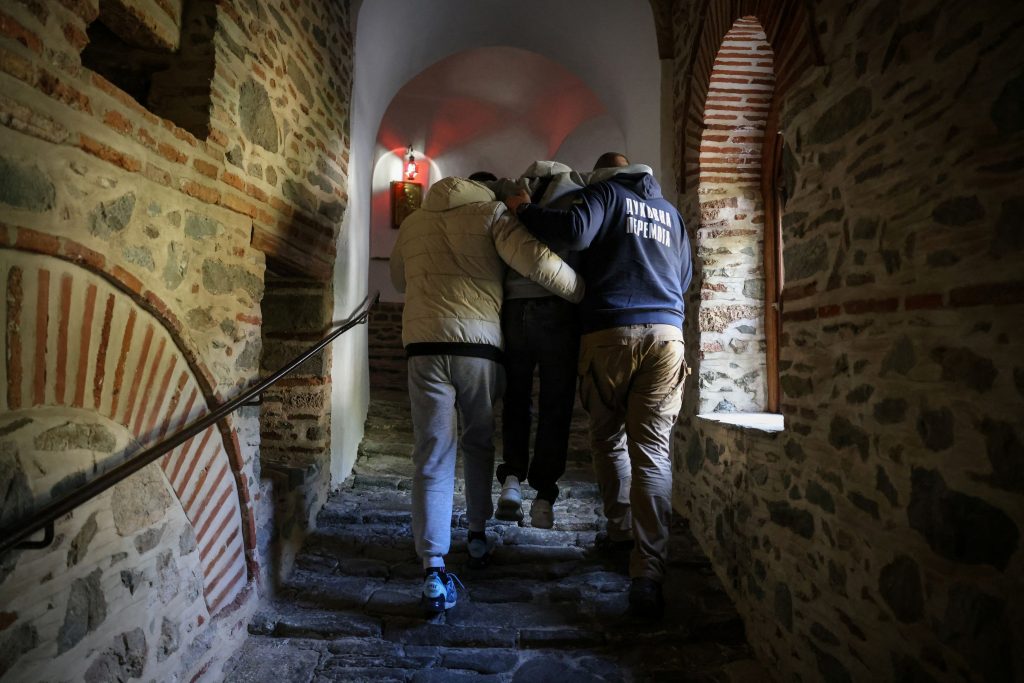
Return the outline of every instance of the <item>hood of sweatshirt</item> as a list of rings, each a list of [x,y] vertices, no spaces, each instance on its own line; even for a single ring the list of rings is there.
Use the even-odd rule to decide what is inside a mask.
[[[426,211],[435,212],[445,211],[469,204],[495,201],[495,194],[483,184],[463,178],[455,177],[448,177],[442,179],[433,185],[428,191],[421,208]]]
[[[652,174],[646,172],[632,173],[626,173],[615,174],[608,181],[625,187],[634,192],[641,197],[645,199],[662,198],[662,192],[659,184]]]
[[[630,175],[635,174],[645,173],[653,175],[653,169],[645,164],[631,164],[624,167],[610,167],[598,169],[585,174],[586,178],[588,184],[594,184],[622,174]]]
[[[562,173],[569,173],[574,172],[572,168],[560,162],[548,160],[539,160],[533,162],[521,175],[521,177],[528,178],[538,178],[556,175]]]

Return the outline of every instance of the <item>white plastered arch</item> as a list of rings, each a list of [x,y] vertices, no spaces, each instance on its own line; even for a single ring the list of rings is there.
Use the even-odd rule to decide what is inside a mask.
[[[452,54],[484,46],[512,46],[535,52],[560,63],[583,79],[603,103],[625,136],[626,148],[622,151],[635,160],[652,166],[660,178],[661,140],[661,71],[654,20],[649,3],[614,0],[524,0],[513,7],[491,0],[374,0],[356,5],[354,74],[350,121],[349,205],[339,239],[334,281],[334,319],[340,319],[356,308],[368,293],[370,197],[376,136],[384,111],[401,87],[425,68]],[[361,327],[335,345],[332,370],[332,480],[336,486],[351,469],[362,433],[369,393],[365,327]]]

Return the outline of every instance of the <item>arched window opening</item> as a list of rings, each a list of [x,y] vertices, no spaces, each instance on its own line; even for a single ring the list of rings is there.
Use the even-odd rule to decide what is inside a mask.
[[[768,158],[764,151],[775,86],[774,55],[759,20],[749,16],[738,19],[725,36],[715,58],[703,116],[704,128],[700,144],[698,194],[701,222],[697,235],[698,253],[702,260],[700,335],[702,349],[699,414],[756,413],[778,410],[777,367],[778,332],[777,307],[781,271],[770,264],[778,262],[781,242],[774,238],[777,219],[782,204],[766,200],[763,174]]]

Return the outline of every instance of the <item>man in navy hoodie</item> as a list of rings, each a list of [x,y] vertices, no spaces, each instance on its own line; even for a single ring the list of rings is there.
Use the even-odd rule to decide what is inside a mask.
[[[607,523],[607,541],[614,546],[633,543],[629,571],[631,577],[630,606],[637,615],[658,619],[663,611],[662,585],[666,566],[672,484],[670,453],[672,429],[680,408],[684,374],[683,345],[684,295],[690,284],[692,270],[689,243],[680,214],[662,195],[660,187],[647,166],[637,165],[595,171],[591,184],[580,192],[568,210],[552,210],[532,204],[525,193],[514,195],[505,202],[533,234],[556,249],[561,247],[581,252],[577,270],[588,284],[580,308],[582,334],[578,367],[581,399],[591,419],[592,452]],[[605,154],[609,165],[616,165],[615,154]]]

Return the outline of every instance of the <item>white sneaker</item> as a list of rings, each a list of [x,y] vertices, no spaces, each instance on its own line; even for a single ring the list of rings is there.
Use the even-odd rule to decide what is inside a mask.
[[[516,476],[510,475],[505,478],[500,496],[499,496],[495,518],[500,520],[520,522],[523,518],[522,505],[522,498],[519,480]]]
[[[468,566],[472,568],[485,568],[489,561],[490,551],[486,537],[482,538],[469,538],[467,542],[468,562]]]
[[[531,507],[531,526],[543,529],[551,529],[553,526],[553,508],[551,503],[544,499],[536,498]]]

